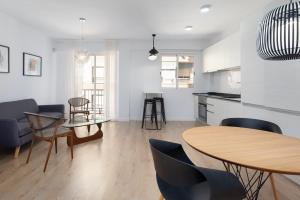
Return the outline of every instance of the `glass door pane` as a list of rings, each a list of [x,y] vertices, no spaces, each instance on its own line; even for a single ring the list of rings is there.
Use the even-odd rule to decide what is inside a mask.
[[[105,57],[101,55],[91,55],[90,58],[89,62],[84,66],[84,78],[82,92],[83,97],[89,99],[90,101],[89,107],[90,111],[90,118],[96,118],[102,115],[104,115],[105,111]]]

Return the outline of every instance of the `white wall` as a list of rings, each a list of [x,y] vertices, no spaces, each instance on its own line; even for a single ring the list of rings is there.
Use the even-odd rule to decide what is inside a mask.
[[[194,88],[188,89],[162,89],[160,85],[160,67],[161,69],[160,59],[154,62],[148,60],[148,52],[151,47],[151,41],[139,40],[132,41],[121,41],[120,45],[119,94],[119,120],[142,120],[143,99],[145,98],[144,91],[163,91],[164,93],[167,120],[194,120],[194,99],[192,93],[207,91],[208,85],[208,76],[201,73],[202,54],[200,50],[204,47],[205,43],[200,41],[188,40],[177,40],[173,41],[165,40],[160,40],[156,42],[158,48],[161,53],[165,52],[178,53],[183,53],[188,52],[195,56],[195,84]]]
[[[144,91],[148,90],[161,91],[160,80],[160,69],[161,65],[159,60],[152,62],[148,60],[148,53],[152,45],[152,40],[120,40],[116,41],[119,57],[117,92],[117,119],[121,121],[134,120],[142,120],[142,113],[144,97]],[[157,47],[161,52],[182,53],[190,53],[195,55],[195,87],[190,89],[165,89],[164,92],[167,120],[194,120],[194,103],[193,92],[206,92],[209,85],[208,76],[201,73],[202,54],[200,50],[207,46],[206,42],[195,40],[156,40]],[[70,77],[68,68],[72,67],[73,63],[68,61],[70,61],[71,51],[78,47],[78,41],[72,40],[61,40],[55,42],[55,61],[57,69],[57,102],[67,102],[70,93],[70,84],[65,81],[66,77]],[[105,51],[105,41],[87,41],[85,45],[86,49],[92,52],[98,52]]]
[[[161,91],[160,80],[160,69],[161,65],[159,60],[152,62],[148,60],[148,52],[152,45],[152,40],[119,40],[117,43],[119,67],[117,71],[118,80],[117,95],[117,119],[121,121],[134,120],[141,120],[144,96],[143,92],[147,90]],[[157,47],[161,52],[182,53],[188,52],[195,55],[195,70],[196,74],[195,81],[195,87],[191,89],[166,89],[164,94],[167,117],[167,120],[194,120],[194,99],[192,93],[195,92],[207,91],[208,83],[208,75],[201,74],[201,60],[202,58],[201,49],[206,46],[206,43],[198,40],[157,40]],[[55,54],[57,73],[57,102],[66,102],[68,97],[70,85],[64,80],[73,75],[69,73],[69,69],[73,65],[68,58],[72,55],[70,50],[74,49],[78,46],[78,42],[70,40],[55,41],[56,56]],[[89,51],[96,52],[100,52],[105,50],[105,41],[88,41],[85,46]]]
[[[119,62],[118,79],[119,83],[118,84],[118,92],[119,96],[118,105],[118,119],[121,121],[125,121],[129,120],[130,112],[130,88],[131,84],[130,80],[131,68],[131,61],[132,57],[130,41],[123,41],[119,43]]]
[[[243,21],[241,28],[241,50],[241,73],[242,95],[242,108],[239,116],[267,120],[275,123],[279,125],[285,135],[300,138],[300,128],[299,124],[300,118],[300,103],[299,105],[300,97],[299,85],[300,61],[298,60],[286,61],[267,61],[260,59],[256,51],[256,39],[258,27],[261,18],[266,12],[275,7],[287,3],[286,1],[280,0],[276,0],[262,10],[255,13]],[[291,179],[300,184],[300,176],[289,176]]]
[[[242,44],[241,52],[242,60],[241,58],[242,68],[242,101],[245,102],[270,107],[278,108],[287,110],[300,111],[300,92],[299,88],[300,82],[299,76],[300,72],[300,60],[284,61],[267,61],[260,58],[257,53],[256,48],[257,31],[262,17],[269,11],[277,6],[286,4],[288,2],[281,0],[276,0],[265,8],[255,13],[244,20],[241,26],[241,39],[242,37],[241,46]]]
[[[29,98],[34,98],[40,104],[54,103],[55,99],[55,70],[52,65],[52,47],[50,39],[46,35],[23,23],[5,14],[0,13],[0,23],[2,26],[0,33],[0,44],[10,47],[10,74],[0,73],[0,102]],[[32,53],[43,57],[42,77],[35,77],[23,76],[23,52]]]

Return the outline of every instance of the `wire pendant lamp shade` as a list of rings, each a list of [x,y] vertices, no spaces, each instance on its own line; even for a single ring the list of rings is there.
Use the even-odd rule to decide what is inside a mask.
[[[290,0],[290,3],[274,9],[267,14],[263,19],[260,25],[258,34],[257,43],[257,51],[259,55],[262,59],[269,60],[289,60],[300,59],[300,1],[294,2]]]
[[[79,20],[81,24],[81,34],[80,43],[80,47],[75,53],[75,60],[77,64],[82,64],[80,65],[86,64],[89,60],[89,53],[84,47],[84,23],[86,22],[86,18],[81,18],[83,17],[79,18]]]

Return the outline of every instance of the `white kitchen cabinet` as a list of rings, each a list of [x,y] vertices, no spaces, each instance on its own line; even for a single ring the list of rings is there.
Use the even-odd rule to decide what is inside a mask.
[[[233,34],[221,41],[209,47],[203,51],[203,72],[207,73],[208,72],[214,72],[220,70],[225,70],[231,68],[239,67],[241,62],[241,57],[240,53],[241,47],[240,48],[241,41],[240,32],[238,32]]]
[[[215,60],[217,59],[215,55],[217,54],[218,49],[214,46],[212,46],[203,51],[203,72],[213,72],[218,70],[218,64],[220,61],[219,62]]]
[[[219,99],[211,98],[207,98],[207,123],[210,125],[219,125],[223,119],[227,118],[238,117],[242,117],[243,115],[243,108],[241,103],[239,102],[232,101]]]

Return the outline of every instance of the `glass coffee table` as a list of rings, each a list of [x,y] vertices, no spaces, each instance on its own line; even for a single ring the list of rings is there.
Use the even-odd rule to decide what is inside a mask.
[[[86,119],[88,118],[81,116],[79,116],[68,120],[62,125],[63,127],[71,129],[73,133],[72,132],[73,138],[73,145],[75,145],[83,143],[102,138],[103,137],[103,133],[101,129],[103,123],[110,121],[104,117],[101,116],[90,119]],[[92,125],[97,125],[98,129],[95,133],[90,133],[90,126]],[[76,133],[75,128],[79,128],[80,127],[87,127],[87,132],[85,131],[81,131],[80,129],[80,132]],[[70,138],[68,136],[67,143],[70,147],[71,143]]]

